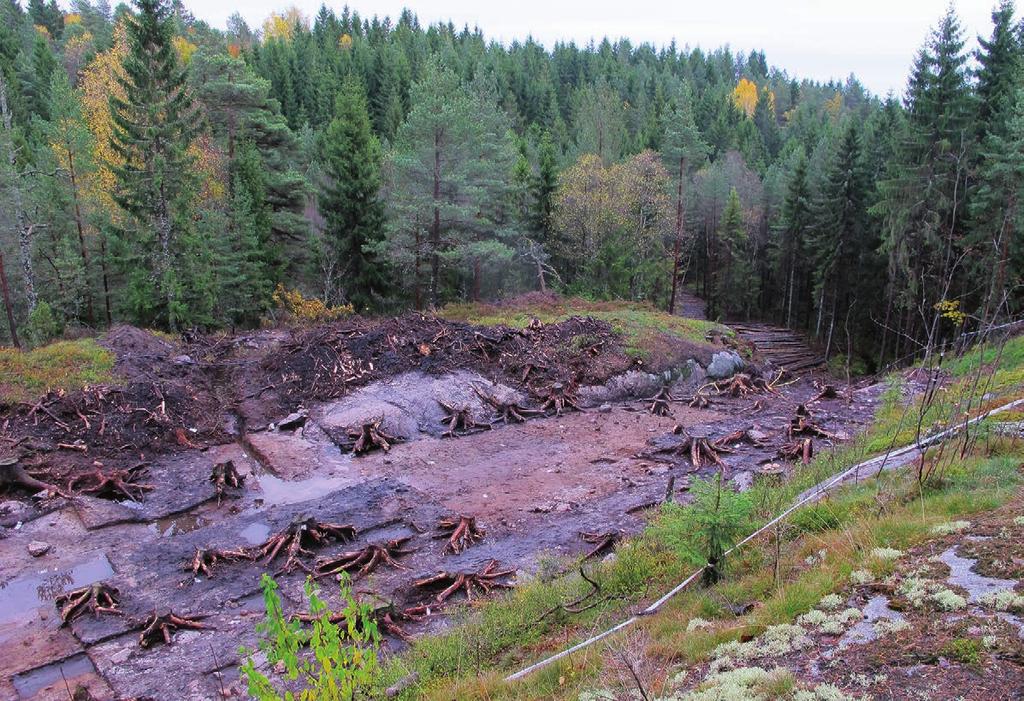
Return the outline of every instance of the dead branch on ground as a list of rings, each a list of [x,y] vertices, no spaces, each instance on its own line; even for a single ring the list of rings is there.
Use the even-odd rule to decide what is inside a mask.
[[[580,532],[580,537],[585,542],[594,546],[584,555],[583,559],[586,560],[601,554],[613,548],[620,539],[622,535],[620,531],[616,530],[601,533],[597,532]]]

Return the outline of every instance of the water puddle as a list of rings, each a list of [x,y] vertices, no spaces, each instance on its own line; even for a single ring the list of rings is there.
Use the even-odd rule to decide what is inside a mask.
[[[38,573],[13,580],[0,589],[0,623],[12,621],[23,617],[26,612],[44,605],[51,605],[55,597],[69,590],[88,585],[106,578],[114,574],[112,566],[104,553],[98,553],[93,557],[68,569],[43,570]]]
[[[345,476],[315,475],[305,479],[293,480],[285,480],[263,471],[257,478],[261,494],[255,498],[257,505],[268,506],[285,505],[304,502],[322,497],[352,484],[352,478]]]
[[[157,532],[161,537],[170,537],[182,533],[188,533],[209,524],[208,520],[201,516],[193,514],[185,514],[158,519],[154,524]]]
[[[871,597],[863,609],[863,618],[847,631],[840,639],[838,643],[838,649],[845,649],[853,645],[864,644],[878,639],[878,634],[875,628],[875,623],[882,620],[902,621],[906,618],[899,612],[889,607],[889,600],[885,595],[877,594]]]
[[[996,591],[1015,588],[1016,580],[1011,580],[987,577],[976,573],[972,568],[978,563],[976,559],[959,557],[956,552],[956,545],[943,552],[938,559],[949,567],[950,574],[946,581],[967,590],[969,602],[977,602],[986,594]]]
[[[270,528],[268,524],[260,522],[253,522],[239,532],[240,537],[244,539],[249,545],[259,545],[266,541],[270,532]]]
[[[70,680],[83,675],[96,673],[96,669],[91,660],[84,654],[79,654],[62,661],[46,665],[17,675],[13,677],[13,684],[20,698],[25,699],[33,698],[36,694],[45,688],[59,682],[63,685],[63,680]]]

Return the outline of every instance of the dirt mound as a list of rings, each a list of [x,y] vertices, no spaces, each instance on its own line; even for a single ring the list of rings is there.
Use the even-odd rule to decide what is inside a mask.
[[[177,350],[176,344],[151,332],[129,325],[116,325],[99,339],[99,345],[112,352],[117,358],[116,370],[128,376],[149,370],[152,365],[165,361]]]

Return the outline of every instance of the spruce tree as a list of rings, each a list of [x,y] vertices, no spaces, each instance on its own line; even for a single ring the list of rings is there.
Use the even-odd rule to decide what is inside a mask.
[[[999,111],[1014,104],[1016,99],[1015,89],[1021,67],[1021,39],[1018,33],[1020,28],[1014,21],[1014,7],[1011,0],[1002,0],[992,12],[993,27],[989,40],[978,36],[979,48],[976,55],[980,67],[977,71],[977,83],[978,113],[977,118],[978,135],[981,139],[999,123],[993,118]]]
[[[548,247],[551,254],[551,238],[554,234],[553,219],[553,204],[558,185],[558,154],[550,132],[545,131],[541,137],[537,155],[538,161],[538,168],[531,187],[533,201],[531,223],[533,229],[539,234],[544,245]]]
[[[110,95],[113,124],[112,147],[124,163],[115,168],[115,201],[129,217],[119,236],[128,287],[128,306],[137,321],[174,328],[193,321],[193,312],[183,304],[181,289],[189,283],[175,260],[193,245],[179,247],[190,223],[191,161],[186,149],[196,132],[199,116],[186,86],[186,76],[172,44],[174,21],[173,8],[169,0],[136,0],[137,14],[127,20],[129,52],[124,61],[124,76],[117,78],[125,96]]]
[[[785,282],[782,316],[787,327],[799,326],[806,322],[804,301],[810,292],[809,287],[810,262],[808,258],[808,246],[814,220],[811,196],[808,180],[806,156],[801,153],[790,177],[783,205],[781,232],[776,264],[782,278]]]
[[[349,76],[337,98],[334,116],[323,135],[321,153],[326,179],[319,200],[320,211],[325,220],[323,255],[328,258],[328,268],[337,278],[341,287],[339,297],[350,302],[360,311],[379,307],[385,291],[386,277],[385,271],[375,252],[383,236],[384,210],[379,198],[381,154],[380,146],[372,131],[363,87],[357,78]]]

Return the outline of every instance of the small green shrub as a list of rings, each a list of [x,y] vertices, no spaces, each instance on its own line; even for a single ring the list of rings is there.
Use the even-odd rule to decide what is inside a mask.
[[[32,347],[37,347],[45,344],[61,335],[65,329],[62,321],[47,302],[41,300],[30,314],[25,329],[25,335],[28,342]]]
[[[285,618],[276,582],[264,573],[261,582],[266,610],[265,620],[256,626],[261,638],[259,645],[271,666],[282,662],[286,670],[285,679],[302,687],[297,697],[293,691],[279,691],[271,680],[257,669],[251,651],[242,649],[241,654],[245,659],[240,672],[247,682],[249,694],[260,701],[291,701],[296,698],[302,701],[349,701],[362,696],[364,691],[371,690],[381,675],[377,653],[381,637],[372,615],[372,607],[355,601],[346,578],[342,579],[340,585],[344,607],[340,613],[340,624],[331,621],[338,620],[320,597],[318,587],[308,578],[305,587],[309,614],[312,619],[312,630],[308,630],[301,621]]]

